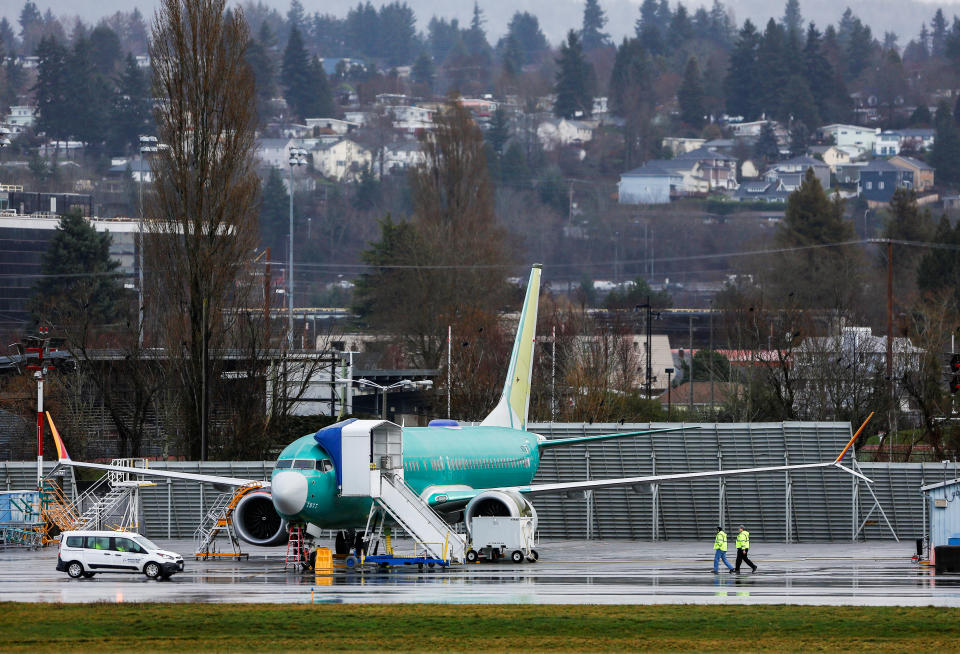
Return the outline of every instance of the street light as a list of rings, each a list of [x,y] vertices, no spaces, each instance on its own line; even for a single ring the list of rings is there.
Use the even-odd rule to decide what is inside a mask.
[[[139,308],[138,315],[138,344],[142,348],[144,332],[144,270],[143,207],[142,195],[144,172],[143,167],[144,153],[154,153],[158,151],[158,137],[143,134],[139,138],[139,168],[138,172],[139,190],[139,223],[138,227],[139,237],[139,275],[138,304]]]
[[[363,378],[357,379],[351,379],[336,377],[335,380],[338,383],[344,383],[346,384],[355,383],[371,387],[380,391],[382,399],[381,416],[383,420],[387,420],[387,406],[386,401],[387,391],[397,388],[401,388],[404,390],[415,390],[419,388],[432,388],[434,382],[430,380],[414,380],[404,379],[389,385],[382,385]]]
[[[289,262],[288,271],[289,275],[288,286],[288,307],[289,311],[288,322],[288,350],[293,350],[293,255],[294,233],[294,215],[293,210],[294,194],[293,171],[295,167],[306,165],[307,150],[299,147],[291,147],[289,151],[290,184],[289,193],[289,247],[288,258]]]

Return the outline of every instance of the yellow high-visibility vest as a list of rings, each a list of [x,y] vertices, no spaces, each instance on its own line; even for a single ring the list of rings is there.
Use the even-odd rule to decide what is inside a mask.
[[[736,541],[736,549],[749,549],[750,545],[749,540],[749,533],[747,530],[743,530],[738,533]]]
[[[727,534],[723,531],[719,531],[717,534],[714,547],[715,550],[720,550],[727,551]]]

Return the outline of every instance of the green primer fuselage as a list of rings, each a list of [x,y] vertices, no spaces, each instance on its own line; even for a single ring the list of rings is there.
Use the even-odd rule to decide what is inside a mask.
[[[464,490],[529,485],[536,473],[540,461],[537,435],[527,431],[494,426],[450,427],[403,427],[403,466],[406,483],[419,494],[429,487],[438,486],[438,493],[455,486]],[[305,522],[327,529],[343,529],[363,526],[373,501],[367,497],[341,497],[337,487],[335,470],[303,469],[274,469],[273,476],[280,472],[301,472],[308,480],[308,494],[305,508],[297,515],[282,515],[289,522]],[[297,439],[282,451],[277,460],[294,459],[332,460],[311,434]]]

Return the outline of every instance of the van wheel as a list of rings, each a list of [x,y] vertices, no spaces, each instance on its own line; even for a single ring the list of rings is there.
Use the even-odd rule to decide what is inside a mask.
[[[95,575],[95,573],[91,572],[83,572],[83,577],[89,579],[94,577]]]
[[[70,563],[67,568],[67,574],[72,578],[80,578],[84,573],[84,569],[81,563],[75,561]]]
[[[147,577],[151,579],[155,579],[159,576],[161,571],[160,567],[157,563],[153,562],[148,562],[144,567],[144,573]]]

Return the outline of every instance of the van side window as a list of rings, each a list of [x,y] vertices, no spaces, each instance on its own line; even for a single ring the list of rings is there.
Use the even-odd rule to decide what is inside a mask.
[[[103,550],[107,550],[111,549],[110,544],[110,537],[90,536],[85,537],[86,542],[85,547],[88,549]]]
[[[79,536],[71,536],[66,538],[66,546],[73,548],[83,548],[83,537]]]
[[[113,550],[121,552],[142,553],[142,548],[129,538],[113,537]]]

